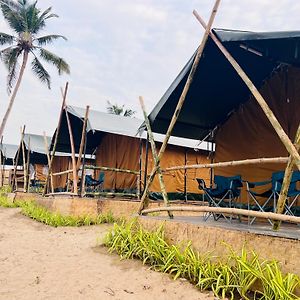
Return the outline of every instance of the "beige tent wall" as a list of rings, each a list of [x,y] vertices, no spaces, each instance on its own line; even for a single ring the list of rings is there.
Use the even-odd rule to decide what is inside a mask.
[[[46,175],[46,170],[48,167],[47,165],[37,164],[34,165],[34,166],[36,174],[36,180],[42,181],[46,181],[47,173]]]
[[[100,166],[118,168],[120,169],[139,170],[139,139],[119,135],[111,134],[106,134],[103,138],[97,150],[96,155],[96,165]],[[120,173],[120,172],[105,171],[104,189],[122,190],[125,189],[135,189],[137,186],[137,176],[133,174]],[[100,170],[95,173],[98,178]]]
[[[186,160],[187,164],[209,163],[208,152],[204,151],[199,151],[197,152],[192,149],[188,149],[181,147],[172,145],[168,145],[162,158],[161,163],[161,167],[164,169],[169,167],[178,166],[183,166],[185,163],[185,154],[187,158]],[[166,189],[168,193],[184,193],[184,184],[185,170],[178,170],[163,174],[164,178]],[[195,170],[187,170],[187,183],[186,185],[188,193],[201,193],[199,189],[197,183],[196,178],[201,178],[205,179],[207,183],[209,183],[210,173],[209,169],[201,169]],[[148,170],[147,172],[149,176],[153,168],[154,164],[153,156],[151,150],[149,150],[148,166]],[[151,187],[151,192],[161,192],[159,181],[157,176],[156,176]],[[144,163],[144,159],[145,155],[143,155],[143,162],[142,171],[145,168]],[[159,151],[160,146],[161,145],[157,146],[157,151]],[[143,151],[145,154],[145,145]]]
[[[240,107],[219,130],[216,137],[216,145],[215,162],[247,159],[252,158],[287,156],[288,154],[277,135],[259,106],[252,96],[250,100]],[[271,78],[265,82],[260,91],[264,97],[285,131],[293,141],[300,119],[299,109],[300,101],[300,69],[292,67],[275,72]],[[228,176],[240,174],[244,180],[255,181],[264,181],[270,179],[272,172],[279,170],[284,170],[285,165],[281,164],[266,164],[264,165],[244,166],[215,169],[215,174]],[[246,191],[242,191],[242,202],[247,202]]]
[[[52,168],[52,172],[55,173],[56,173],[68,170],[70,166],[69,164],[70,162],[70,158],[66,156],[55,156],[53,160]],[[67,184],[68,174],[62,174],[64,175],[54,176],[53,177],[53,185],[54,189],[63,188],[65,188]]]

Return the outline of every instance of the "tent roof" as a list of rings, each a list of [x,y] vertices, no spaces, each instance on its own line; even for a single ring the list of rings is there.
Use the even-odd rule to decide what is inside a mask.
[[[25,132],[24,137],[24,143],[27,150],[30,149],[31,152],[34,152],[40,154],[47,154],[46,151],[45,147],[44,136],[35,134],[26,134]],[[46,137],[48,145],[49,146],[51,142],[51,137],[46,136],[48,137]]]
[[[132,137],[140,137],[137,136],[139,128],[143,122],[141,119],[121,116],[93,110],[89,110],[89,120],[87,128],[88,134],[87,153],[92,153],[94,149],[98,146],[100,135],[104,133],[109,133]],[[68,105],[66,108],[67,112],[71,115],[70,118],[72,125],[72,129],[76,147],[78,151],[81,136],[82,126],[82,120],[84,119],[85,109]],[[189,139],[175,137],[171,137],[169,144],[190,148],[195,148],[203,150],[207,150],[207,144],[205,143],[197,147],[198,141]],[[66,121],[62,120],[62,127],[59,134],[57,147],[58,151],[68,151],[69,147],[69,139]],[[154,134],[155,140],[162,143],[164,139],[164,135],[158,134]],[[141,139],[146,139],[147,135],[144,131],[141,135]]]
[[[232,112],[249,99],[250,93],[247,87],[213,41],[209,37],[181,112],[172,134],[176,136],[203,140],[212,130],[226,121]],[[300,31],[282,32],[253,32],[232,30],[214,29],[215,34],[240,65],[258,89],[263,83],[278,67],[288,64],[300,67]],[[157,104],[149,116],[153,131],[160,133],[166,133],[169,124],[180,96],[182,92],[195,57],[196,51]]]

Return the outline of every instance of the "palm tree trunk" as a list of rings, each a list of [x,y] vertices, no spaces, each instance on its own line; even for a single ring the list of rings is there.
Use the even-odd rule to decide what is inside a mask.
[[[18,90],[20,86],[25,69],[27,64],[28,58],[28,53],[26,50],[23,55],[23,60],[22,64],[16,84],[10,99],[8,107],[2,121],[0,129],[0,139],[2,138],[5,127],[9,116],[17,94]]]

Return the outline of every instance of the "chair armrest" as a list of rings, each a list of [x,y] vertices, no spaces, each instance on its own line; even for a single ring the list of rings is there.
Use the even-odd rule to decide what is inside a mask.
[[[253,182],[245,181],[247,186],[249,187],[247,188],[254,188],[258,186],[263,186],[271,183],[273,181],[269,180],[267,181],[257,182]]]
[[[196,179],[198,183],[198,187],[200,190],[204,190],[207,189],[204,179],[200,178],[196,178]]]

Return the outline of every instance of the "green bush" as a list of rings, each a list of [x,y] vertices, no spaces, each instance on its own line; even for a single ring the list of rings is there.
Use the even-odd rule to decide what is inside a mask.
[[[8,208],[16,208],[20,206],[22,214],[47,225],[55,227],[62,226],[82,226],[97,225],[105,223],[114,223],[120,220],[115,219],[111,213],[103,214],[96,216],[65,216],[58,213],[53,213],[45,208],[38,205],[32,201],[16,201],[11,204],[5,196],[0,196],[0,206]]]
[[[115,224],[112,230],[108,232],[104,240],[104,244],[109,248],[109,252],[115,252],[119,254],[122,259],[138,258],[156,270],[173,275],[175,280],[179,277],[187,279],[202,290],[212,290],[216,296],[222,298],[229,297],[233,300],[236,295],[244,299],[279,300],[299,299],[294,293],[295,289],[300,287],[300,280],[298,276],[294,274],[283,274],[277,262],[273,261],[264,261],[260,260],[258,254],[253,251],[248,253],[244,246],[240,254],[237,253],[227,245],[223,246],[229,249],[226,260],[213,256],[209,253],[202,255],[194,251],[190,242],[184,247],[181,245],[169,245],[166,241],[164,235],[164,230],[162,226],[155,231],[151,232],[145,230],[135,220],[127,224],[124,221],[121,225]],[[261,291],[252,292],[257,286],[261,287]]]

